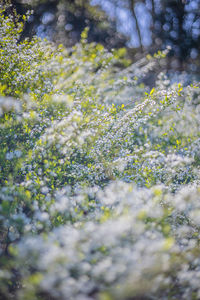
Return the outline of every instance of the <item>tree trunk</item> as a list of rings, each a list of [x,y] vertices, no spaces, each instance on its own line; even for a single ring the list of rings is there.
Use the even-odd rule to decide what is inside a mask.
[[[134,0],[129,0],[130,9],[133,16],[135,20],[136,24],[136,28],[139,40],[141,50],[143,53],[143,47],[141,33],[137,17],[135,13],[135,5]]]

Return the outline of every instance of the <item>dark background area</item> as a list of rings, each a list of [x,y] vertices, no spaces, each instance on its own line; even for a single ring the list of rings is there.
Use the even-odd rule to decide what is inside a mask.
[[[167,62],[167,68],[181,72],[185,71],[196,74],[200,74],[200,0],[90,0],[45,0],[41,1],[37,0],[10,0],[18,13],[23,14],[29,9],[33,10],[33,13],[29,19],[22,34],[21,38],[30,37],[36,34],[42,38],[46,37],[55,42],[64,44],[66,47],[70,47],[79,41],[81,33],[86,26],[90,27],[88,40],[102,43],[107,49],[117,48],[127,46],[129,55],[133,61],[149,53],[151,54],[159,50],[165,49],[167,45],[171,46],[171,50]]]

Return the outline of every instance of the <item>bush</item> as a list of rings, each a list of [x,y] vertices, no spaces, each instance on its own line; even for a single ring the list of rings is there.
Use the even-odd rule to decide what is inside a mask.
[[[199,135],[200,91],[197,83],[187,86],[170,82],[164,74],[160,74],[155,87],[150,91],[140,81],[166,54],[160,52],[153,57],[148,57],[132,65],[124,57],[124,50],[108,52],[100,44],[87,44],[87,27],[82,34],[81,42],[71,50],[56,46],[35,37],[32,41],[17,42],[24,23],[4,14],[1,8],[0,89],[0,139],[0,198],[1,254],[0,291],[2,299],[79,299],[99,299],[103,300],[118,299],[200,299],[199,278],[199,228],[200,224],[199,185],[200,139]],[[119,69],[119,64],[125,64],[124,70]]]

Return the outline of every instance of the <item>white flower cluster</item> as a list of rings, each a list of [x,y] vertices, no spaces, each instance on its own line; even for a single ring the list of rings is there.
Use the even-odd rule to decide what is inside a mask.
[[[69,223],[53,230],[48,236],[33,236],[22,239],[17,248],[21,274],[25,279],[32,275],[32,269],[38,270],[35,276],[39,273],[41,278],[35,289],[56,299],[93,299],[97,294],[102,295],[106,292],[112,300],[139,296],[168,299],[172,291],[176,294],[176,298],[189,299],[194,292],[199,298],[200,290],[197,279],[199,275],[199,256],[198,252],[200,216],[199,208],[200,190],[194,188],[181,190],[175,195],[166,193],[165,187],[155,186],[151,189],[137,189],[134,185],[116,181],[104,190],[95,189],[81,192],[76,197],[70,198],[68,188],[57,193],[56,197],[57,201],[52,207],[52,213],[58,212],[63,215],[74,214],[75,224]],[[91,196],[93,193],[93,207],[80,222],[80,218],[75,216],[75,212],[79,215],[81,205],[83,212],[86,194]],[[26,299],[30,287],[28,284],[20,293],[20,299]]]
[[[101,45],[87,44],[84,38],[70,53],[61,46],[52,50],[48,42],[38,40],[17,42],[23,24],[18,20],[14,27],[12,16],[6,16],[0,8],[0,31],[3,43],[0,53],[0,205],[0,298],[24,300],[47,299],[75,300],[182,299],[200,299],[200,255],[199,251],[200,209],[200,90],[197,83],[189,86],[171,82],[165,74],[160,74],[155,87],[151,90],[139,84],[141,79],[154,67],[159,56],[144,59],[122,70],[116,68],[117,54],[107,52]]]

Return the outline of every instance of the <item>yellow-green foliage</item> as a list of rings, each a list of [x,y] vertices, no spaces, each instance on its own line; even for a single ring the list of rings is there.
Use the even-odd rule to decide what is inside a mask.
[[[187,86],[172,83],[164,74],[160,74],[154,88],[150,90],[140,83],[144,77],[166,53],[159,53],[133,64],[125,60],[125,49],[109,52],[100,44],[87,44],[87,27],[82,34],[80,43],[70,50],[36,38],[19,42],[19,36],[24,24],[17,16],[5,16],[2,8],[0,14],[0,245],[0,298],[9,300],[14,297],[20,300],[75,299],[160,299],[199,299],[199,229],[200,224],[199,187],[200,138],[199,133],[200,91],[197,83]],[[123,70],[118,68],[119,62],[125,66]]]

